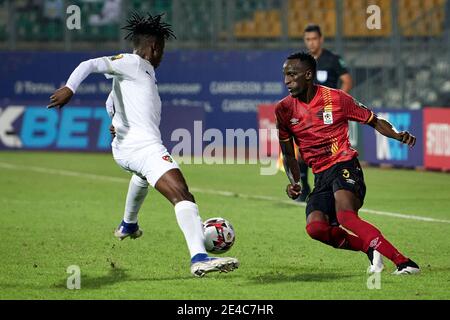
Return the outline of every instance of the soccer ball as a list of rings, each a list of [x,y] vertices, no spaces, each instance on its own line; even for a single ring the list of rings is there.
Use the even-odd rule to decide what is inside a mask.
[[[212,253],[219,254],[223,253],[227,251],[233,246],[235,239],[235,232],[233,226],[227,220],[223,218],[218,217],[216,218],[211,218],[207,220],[203,223],[204,232],[205,236],[205,247],[208,252]]]

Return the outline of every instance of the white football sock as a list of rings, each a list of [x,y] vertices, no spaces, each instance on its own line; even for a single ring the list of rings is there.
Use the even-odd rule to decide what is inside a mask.
[[[206,253],[204,243],[204,239],[205,241],[202,221],[199,215],[198,206],[194,203],[190,201],[180,201],[174,206],[175,210],[177,221],[184,235],[190,252],[191,258],[197,254],[202,253]]]
[[[129,223],[137,223],[138,219],[138,213],[145,198],[148,192],[148,182],[141,178],[136,175],[133,175],[130,181],[126,200],[124,218],[123,217],[124,222]]]

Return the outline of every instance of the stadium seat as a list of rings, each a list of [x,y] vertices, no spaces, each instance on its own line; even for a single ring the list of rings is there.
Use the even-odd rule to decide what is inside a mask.
[[[392,28],[391,23],[391,0],[362,1],[360,0],[344,0],[344,35],[347,37],[371,37],[390,36]],[[374,4],[379,6],[381,10],[381,29],[367,29],[367,20],[368,16],[367,11],[367,7],[372,4]]]
[[[280,37],[282,34],[281,15],[280,11],[276,9],[264,10],[256,9],[253,13],[250,20],[248,19],[235,23],[234,29],[234,33],[235,37],[240,38],[273,38]]]
[[[302,0],[292,0],[288,2],[289,9],[288,12],[289,21],[288,28],[288,37],[297,38],[303,37],[303,31],[307,25],[312,23],[321,25],[323,32],[326,36],[333,37],[335,36],[336,28],[336,24],[335,1],[333,0],[308,1]]]
[[[256,27],[256,23],[252,20],[253,21],[247,21],[246,26],[246,33],[248,37],[255,38],[259,36],[258,31]]]
[[[445,16],[444,15],[444,10],[445,0],[431,0],[427,1],[415,0],[399,0],[399,22],[402,35],[410,37],[423,36],[437,36],[442,35]]]
[[[257,17],[255,12],[255,17],[254,17],[257,36],[263,38],[271,38],[281,36],[281,25],[280,14],[276,10],[264,11],[263,10],[259,17]]]

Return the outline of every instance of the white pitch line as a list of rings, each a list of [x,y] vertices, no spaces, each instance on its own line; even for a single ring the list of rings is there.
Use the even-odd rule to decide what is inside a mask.
[[[16,170],[29,171],[46,174],[51,174],[63,176],[77,177],[81,177],[95,180],[99,180],[122,183],[128,183],[130,179],[93,174],[73,171],[41,167],[17,165],[9,163],[0,162],[0,168],[12,170]],[[223,196],[228,197],[275,202],[281,203],[294,206],[305,206],[305,204],[289,200],[283,200],[275,197],[267,196],[242,194],[228,191],[214,190],[208,190],[194,187],[189,189],[193,192]],[[419,221],[429,222],[450,223],[450,220],[438,219],[420,216],[391,212],[368,209],[363,208],[360,211],[372,214]]]

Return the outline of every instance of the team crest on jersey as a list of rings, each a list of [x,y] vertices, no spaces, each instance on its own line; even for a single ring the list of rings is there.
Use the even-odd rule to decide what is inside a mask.
[[[112,60],[113,61],[123,58],[123,54],[119,54],[117,55],[109,58]]]
[[[291,125],[295,125],[299,123],[299,119],[295,118],[294,118],[290,119],[290,121]]]
[[[350,171],[349,173],[348,169],[344,169],[342,172],[343,177],[347,179],[350,177]]]
[[[324,124],[332,124],[333,122],[333,116],[331,111],[324,111],[323,114],[323,118]]]
[[[164,155],[166,156],[162,156],[162,159],[168,162],[173,163],[173,160],[170,155]]]

